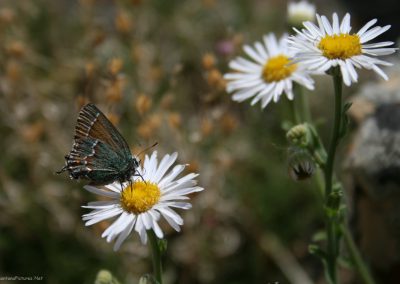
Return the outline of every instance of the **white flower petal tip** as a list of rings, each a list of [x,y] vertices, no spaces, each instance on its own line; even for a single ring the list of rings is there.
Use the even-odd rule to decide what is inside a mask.
[[[364,68],[373,71],[380,76],[385,79],[386,77],[378,65],[387,66],[391,64],[375,57],[388,55],[392,54],[398,50],[397,48],[387,48],[395,43],[392,42],[382,42],[366,44],[388,30],[390,25],[382,27],[378,26],[373,27],[378,20],[374,19],[365,24],[357,33],[351,33],[350,14],[346,13],[341,22],[335,12],[332,17],[332,25],[326,16],[316,15],[318,26],[310,22],[303,23],[304,29],[296,29],[297,35],[289,37],[288,43],[289,49],[296,54],[293,61],[303,65],[309,72],[316,73],[324,73],[332,67],[339,66],[345,86],[349,86],[354,83],[358,82],[358,77],[356,69]]]
[[[224,78],[228,81],[226,89],[227,93],[232,93],[232,100],[240,102],[251,99],[251,106],[259,102],[264,109],[271,101],[278,102],[280,97],[283,93],[292,94],[293,81],[309,89],[313,88],[314,80],[309,76],[309,72],[303,68],[300,63],[290,61],[296,54],[288,49],[288,36],[284,34],[281,38],[277,39],[274,34],[268,34],[263,37],[263,42],[257,42],[252,45],[245,45],[243,49],[248,58],[238,57],[232,60],[229,65],[233,72],[225,74]]]
[[[173,165],[177,159],[178,155],[176,152],[165,156],[159,161],[157,157],[157,153],[155,150],[150,157],[146,154],[143,165],[138,168],[138,173],[142,175],[144,181],[140,179],[136,179],[131,185],[127,183],[123,185],[123,190],[114,190],[118,187],[121,188],[120,184],[115,185],[115,183],[101,187],[97,187],[89,185],[84,187],[88,191],[104,197],[111,198],[107,201],[100,201],[90,202],[86,205],[81,207],[91,209],[92,211],[81,216],[85,226],[90,226],[96,223],[112,218],[116,218],[112,223],[103,233],[101,237],[106,239],[107,243],[115,240],[114,251],[118,250],[133,230],[138,233],[140,240],[144,245],[147,241],[147,230],[153,230],[158,238],[162,238],[165,236],[158,223],[162,216],[176,231],[180,231],[180,228],[183,224],[183,220],[173,208],[188,210],[193,206],[184,200],[189,200],[188,194],[203,191],[203,187],[195,186],[198,182],[194,179],[199,175],[195,173],[190,173],[178,178],[186,165]]]

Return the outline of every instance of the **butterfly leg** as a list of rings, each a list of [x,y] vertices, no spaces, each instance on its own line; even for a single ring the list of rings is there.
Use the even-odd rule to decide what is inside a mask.
[[[68,169],[68,165],[65,165],[63,168],[56,172],[58,174],[60,174]]]
[[[147,184],[143,177],[140,173],[136,173],[132,176],[137,176],[141,178],[144,183]]]

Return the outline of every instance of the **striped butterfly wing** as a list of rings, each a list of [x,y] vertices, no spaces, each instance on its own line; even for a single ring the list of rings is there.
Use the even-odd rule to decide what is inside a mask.
[[[92,184],[105,184],[120,179],[127,165],[132,159],[128,144],[119,132],[98,108],[92,104],[87,104],[81,110],[78,116],[77,123],[75,130],[74,141],[70,154],[66,156],[66,167],[62,168],[69,171],[71,178],[77,179],[81,178],[90,179]]]
[[[99,140],[88,137],[74,142],[74,146],[70,153],[66,158],[67,162],[67,169],[70,173],[71,178],[79,179],[80,178],[89,179],[92,184],[103,184],[110,183],[118,179],[120,175],[119,167],[123,161],[119,155],[114,151],[113,151],[109,145]]]
[[[99,140],[107,144],[117,153],[122,156],[126,157],[131,155],[131,153],[128,144],[119,132],[114,126],[98,108],[93,104],[86,104],[81,110],[78,116],[74,139],[75,141],[87,138],[87,137]]]

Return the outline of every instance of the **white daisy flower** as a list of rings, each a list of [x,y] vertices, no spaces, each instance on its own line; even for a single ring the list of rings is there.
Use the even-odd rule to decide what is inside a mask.
[[[304,1],[300,1],[298,2],[289,2],[287,8],[287,12],[288,22],[293,25],[296,26],[301,26],[301,24],[305,21],[313,21],[315,17],[316,10],[315,5],[308,3],[310,2]]]
[[[390,25],[382,27],[378,26],[371,28],[377,21],[376,18],[370,21],[356,33],[351,33],[350,16],[347,12],[340,24],[338,14],[333,13],[332,26],[325,16],[316,15],[318,26],[311,22],[303,22],[305,28],[300,31],[296,29],[297,35],[289,37],[289,45],[296,54],[295,62],[302,63],[311,71],[324,72],[335,66],[339,65],[345,85],[350,86],[352,82],[357,82],[358,76],[355,68],[364,68],[373,70],[387,81],[387,76],[378,65],[389,66],[393,64],[376,58],[375,56],[389,55],[395,52],[398,48],[387,48],[395,43],[388,41],[370,44],[365,44],[380,35],[389,29]]]
[[[287,48],[287,35],[283,35],[278,42],[274,34],[265,35],[262,42],[256,42],[253,47],[246,45],[242,48],[251,60],[246,59],[242,57],[238,57],[231,61],[229,65],[235,72],[226,74],[223,77],[228,80],[226,91],[233,94],[232,99],[235,101],[241,102],[252,97],[251,105],[255,104],[259,101],[261,101],[262,108],[265,108],[271,100],[277,103],[282,93],[286,93],[286,95],[291,101],[293,98],[293,80],[309,89],[314,89],[314,83],[310,76],[301,68],[301,64],[294,64],[290,59],[295,54]]]
[[[199,174],[191,173],[177,179],[177,177],[184,169],[186,165],[175,165],[171,170],[171,167],[177,159],[177,152],[170,155],[165,155],[158,165],[157,152],[155,151],[150,157],[146,155],[143,165],[138,168],[136,172],[142,176],[135,179],[133,183],[126,182],[121,185],[118,181],[103,187],[85,186],[85,189],[101,196],[110,198],[110,201],[97,201],[88,203],[84,208],[94,209],[93,211],[82,216],[86,226],[89,226],[104,220],[119,216],[103,233],[102,237],[106,238],[108,243],[116,239],[114,250],[118,250],[122,243],[134,229],[138,233],[143,244],[147,243],[147,230],[153,230],[158,238],[163,238],[163,233],[158,224],[161,216],[177,231],[180,231],[180,226],[183,225],[183,219],[177,214],[173,208],[185,209],[186,210],[191,208],[191,204],[185,201],[189,199],[186,195],[196,192],[203,191],[202,187],[196,186],[197,183],[195,179]]]

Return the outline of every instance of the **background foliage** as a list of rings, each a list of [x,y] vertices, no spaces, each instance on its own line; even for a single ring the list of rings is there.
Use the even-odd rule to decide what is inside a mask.
[[[81,189],[84,185],[54,174],[64,163],[64,156],[70,149],[75,120],[80,107],[88,101],[96,103],[120,129],[135,153],[157,141],[160,154],[178,151],[180,162],[190,164],[189,170],[200,172],[200,184],[207,190],[193,197],[194,209],[184,213],[185,223],[182,233],[175,233],[165,226],[169,243],[164,267],[168,283],[288,283],[287,269],[299,269],[316,282],[323,278],[319,261],[308,253],[307,247],[315,231],[322,227],[321,213],[314,179],[298,184],[287,177],[286,144],[282,121],[292,118],[285,100],[262,111],[257,107],[232,102],[224,90],[225,84],[222,75],[227,69],[227,61],[241,53],[241,43],[251,43],[267,32],[282,33],[286,31],[286,3],[282,1],[194,1],[89,0],[71,1],[10,1],[0,1],[0,147],[2,151],[0,162],[0,276],[43,276],[47,283],[93,283],[97,272],[103,268],[110,270],[124,283],[136,283],[140,276],[151,271],[147,248],[133,234],[117,254],[100,236],[107,222],[86,229],[79,216],[85,211],[79,207],[94,197]],[[310,93],[314,116],[320,117],[330,109],[325,79],[318,79],[316,93]],[[317,9],[331,13],[331,8],[324,5]]]

